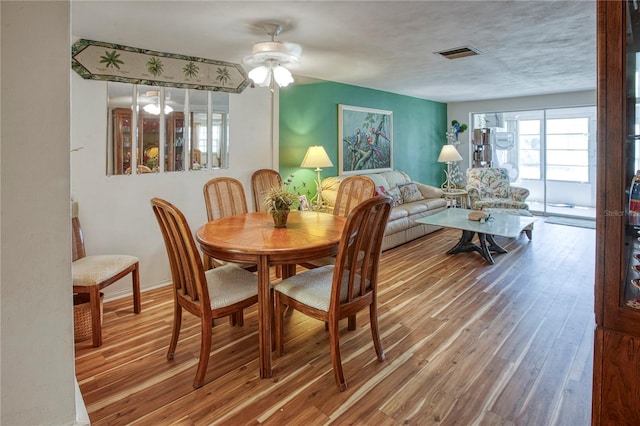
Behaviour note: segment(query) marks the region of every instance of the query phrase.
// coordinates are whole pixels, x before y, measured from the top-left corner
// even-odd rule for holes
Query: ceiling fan
[[[260,42],[254,44],[250,55],[245,56],[242,61],[243,65],[249,70],[249,78],[256,84],[263,87],[267,87],[272,86],[274,80],[280,87],[284,87],[294,81],[291,72],[282,65],[298,62],[303,48],[298,44],[278,41],[274,39],[282,32],[283,28],[281,24],[264,24],[263,27],[272,40]]]

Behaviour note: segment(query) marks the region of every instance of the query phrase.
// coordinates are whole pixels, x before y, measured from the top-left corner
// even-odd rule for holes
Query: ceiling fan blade
[[[299,44],[287,42],[283,42],[286,51],[291,55],[298,57],[300,57],[302,52],[302,48]]]

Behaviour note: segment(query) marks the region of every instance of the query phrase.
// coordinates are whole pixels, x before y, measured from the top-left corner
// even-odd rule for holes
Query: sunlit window
[[[547,180],[585,182],[589,181],[589,119],[583,116],[582,118],[548,119],[546,123],[547,163]]]
[[[541,147],[540,143],[541,127],[541,120],[518,120],[518,127],[519,152],[520,174],[520,178],[525,179],[541,179]]]

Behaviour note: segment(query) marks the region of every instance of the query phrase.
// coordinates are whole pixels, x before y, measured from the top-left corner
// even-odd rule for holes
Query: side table
[[[451,189],[449,190],[444,190],[443,196],[447,201],[447,207],[458,207],[466,209],[468,202],[468,191],[461,189]]]

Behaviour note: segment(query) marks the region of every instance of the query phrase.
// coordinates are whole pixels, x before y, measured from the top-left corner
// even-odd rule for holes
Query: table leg
[[[475,234],[475,232],[463,230],[462,235],[460,239],[456,245],[447,252],[447,254],[454,254],[462,252],[477,251],[480,249],[477,245],[472,242],[473,237]]]
[[[491,234],[478,233],[479,246],[472,241],[475,232],[471,231],[463,230],[461,238],[454,247],[447,251],[447,254],[454,254],[464,252],[476,251],[482,255],[489,263],[494,264],[494,260],[490,252],[499,253],[507,253],[507,250],[498,245],[494,238]]]
[[[273,317],[273,306],[270,295],[270,276],[268,256],[260,256],[258,263],[258,289],[259,349],[260,378],[270,378],[272,374],[271,357],[271,320]]]
[[[286,265],[282,265],[282,279],[285,279],[295,275],[296,273],[296,264],[284,264]]]
[[[499,245],[495,240],[493,235],[487,233],[486,238],[489,243],[490,243],[489,250],[496,253],[507,253],[508,251],[500,246]]]
[[[490,251],[488,247],[487,246],[487,234],[482,233],[478,233],[478,239],[480,243],[480,249],[479,251],[484,258],[490,263],[493,264],[495,263]]]

